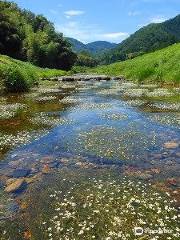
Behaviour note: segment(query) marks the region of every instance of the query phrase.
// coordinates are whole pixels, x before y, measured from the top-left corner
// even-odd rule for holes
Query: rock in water
[[[176,142],[170,141],[172,142],[167,142],[164,144],[165,148],[169,149],[173,149],[178,147],[180,145]]]
[[[18,179],[12,182],[8,185],[7,186],[5,189],[6,192],[9,193],[13,193],[24,190],[26,186],[27,185],[25,180],[23,179]]]

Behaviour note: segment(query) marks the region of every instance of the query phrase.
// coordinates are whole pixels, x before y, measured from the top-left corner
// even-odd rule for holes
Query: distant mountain
[[[106,41],[95,41],[97,42],[88,43],[86,46],[91,53],[97,54],[102,52],[103,51],[104,51],[115,48],[117,45],[118,44],[108,42]]]
[[[102,63],[112,63],[117,61],[120,60],[120,61],[125,60],[129,58],[133,58],[144,53],[152,52],[153,51],[164,48],[175,43],[180,42],[180,15],[179,15],[174,18],[169,20],[162,23],[154,24],[149,24],[149,25],[142,28],[133,34],[128,38],[121,43],[119,44],[113,49],[107,52],[102,58]]]
[[[78,53],[82,51],[87,51],[92,54],[99,54],[107,50],[109,50],[114,48],[118,45],[117,44],[108,42],[106,41],[96,41],[91,43],[85,44],[73,38],[65,38],[71,43],[73,50],[77,53]]]

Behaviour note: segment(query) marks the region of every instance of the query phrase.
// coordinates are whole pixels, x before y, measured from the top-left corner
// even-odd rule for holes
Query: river
[[[1,131],[14,144],[2,147],[1,174],[1,239],[41,239],[45,240],[60,239],[137,239],[138,235],[146,239],[179,239],[180,168],[180,134],[179,89],[162,89],[155,85],[140,85],[112,80],[94,82],[64,83],[63,87],[56,84],[45,87],[28,94],[21,96],[7,97],[6,104],[23,103],[22,111],[12,118],[2,120]],[[16,135],[21,133],[19,139]],[[20,181],[17,187],[17,180]]]

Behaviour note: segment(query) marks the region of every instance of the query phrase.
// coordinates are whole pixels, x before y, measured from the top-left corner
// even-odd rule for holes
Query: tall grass
[[[110,65],[104,66],[100,66],[96,68],[90,70],[91,72],[95,72],[99,74],[106,74],[112,76],[124,75],[126,78],[131,79],[137,82],[154,82],[172,84],[170,83],[176,84],[180,84],[180,44],[175,44],[171,46],[155,52],[143,55],[133,59],[122,62],[118,62]]]
[[[27,91],[34,85],[38,83],[40,78],[65,75],[66,73],[65,71],[53,69],[45,69],[37,67],[29,63],[16,60],[7,56],[1,55],[0,56],[0,89],[1,91],[12,92],[22,92]]]

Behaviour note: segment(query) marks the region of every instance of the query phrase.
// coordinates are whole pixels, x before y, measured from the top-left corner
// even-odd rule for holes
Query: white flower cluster
[[[19,132],[15,135],[9,134],[1,134],[0,132],[0,151],[2,151],[4,149],[11,148],[22,144],[26,144],[32,141],[32,140],[36,140],[45,135],[49,132],[48,131],[42,130],[40,131],[33,132],[29,132],[23,131],[24,132]]]
[[[77,104],[82,101],[81,100],[80,98],[73,97],[67,96],[69,97],[66,97],[60,100],[61,103],[68,104]]]
[[[114,107],[113,106],[112,104],[108,103],[83,103],[85,104],[80,104],[78,107],[83,110],[94,110],[98,109],[97,110],[99,109],[104,110],[110,108]]]
[[[44,96],[42,97],[37,97],[35,100],[38,102],[46,102],[56,100],[56,96]]]
[[[73,121],[65,118],[60,117],[56,117],[50,116],[49,115],[43,112],[36,114],[35,116],[30,119],[30,121],[34,124],[44,125],[51,126],[63,125],[67,124],[71,124],[72,122]]]
[[[180,111],[180,103],[157,103],[159,102],[150,104],[150,107],[155,108],[162,110],[167,110],[176,111]]]
[[[28,107],[24,104],[17,103],[13,104],[1,104],[0,107],[0,120],[9,119],[10,119],[16,116],[17,112],[20,110],[26,109]]]
[[[147,95],[149,91],[148,89],[129,89],[125,91],[124,91],[123,95],[127,97],[136,98],[137,97],[138,98],[143,97]]]
[[[41,88],[37,90],[39,91],[38,92],[42,94],[49,94],[52,93],[50,94],[56,93],[54,94],[59,93],[60,93],[63,91],[57,88]]]
[[[169,113],[171,114],[165,113],[157,113],[152,115],[148,118],[152,121],[155,121],[159,123],[161,123],[167,125],[178,125],[179,127],[180,123],[180,113]]]
[[[157,88],[159,89],[155,89],[154,91],[147,93],[147,97],[169,97],[174,95],[174,93],[169,91],[168,89],[162,88]]]
[[[160,227],[170,231],[162,235],[158,235],[152,232],[147,239],[156,239],[160,240],[167,239],[178,240],[180,229],[178,223],[179,216],[178,214],[178,210],[172,206],[175,202],[175,200],[170,200],[168,192],[166,196],[157,192],[148,184],[129,180],[125,177],[124,179],[118,180],[107,179],[105,180],[93,178],[88,178],[88,181],[76,183],[66,190],[68,191],[63,193],[63,188],[50,194],[50,201],[54,208],[54,215],[49,219],[40,223],[46,234],[48,240],[71,240],[90,239],[117,240],[121,239],[126,240],[136,239],[133,230],[137,226],[144,228],[158,229]]]

